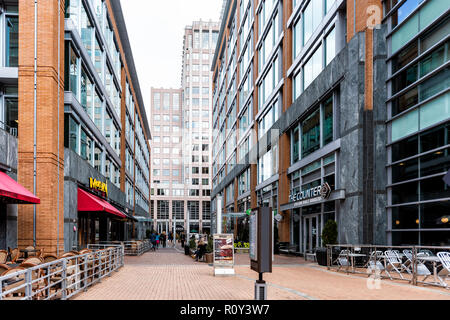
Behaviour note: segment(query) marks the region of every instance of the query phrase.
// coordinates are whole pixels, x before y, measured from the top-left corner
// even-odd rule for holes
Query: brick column
[[[37,54],[37,116],[36,123],[37,159],[36,194],[42,202],[36,206],[36,247],[45,249],[45,252],[56,252],[59,227],[59,244],[60,250],[64,250],[64,203],[63,199],[64,173],[64,0],[60,2],[60,12],[58,12],[58,1],[38,1]],[[35,17],[33,0],[19,0],[19,78],[18,82],[19,100],[19,149],[18,182],[33,193],[34,157],[34,50]],[[19,205],[18,224],[18,246],[23,247],[33,244],[33,205]],[[58,130],[58,53],[60,57],[59,118],[59,133]],[[60,27],[59,52],[58,51],[58,22]],[[59,213],[58,210],[58,174],[59,176]],[[60,160],[58,165],[58,135]]]

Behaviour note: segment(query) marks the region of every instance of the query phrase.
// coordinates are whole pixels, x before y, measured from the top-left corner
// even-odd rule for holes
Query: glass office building
[[[448,245],[450,241],[450,187],[444,183],[443,178],[450,168],[450,64],[449,40],[450,30],[450,2],[435,0],[421,1],[415,0],[399,1],[386,0],[384,4],[384,18],[388,27],[388,56],[387,65],[388,69],[387,130],[388,134],[387,147],[388,183],[387,187],[388,201],[387,211],[388,241],[395,245],[413,244],[430,245]]]

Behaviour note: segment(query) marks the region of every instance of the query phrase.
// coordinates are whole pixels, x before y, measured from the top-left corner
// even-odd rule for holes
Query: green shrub
[[[189,241],[189,247],[194,250],[196,249],[195,237],[192,237]]]
[[[208,253],[212,253],[213,251],[213,239],[210,235],[208,238],[207,248],[206,246],[206,252]]]
[[[328,220],[326,223],[322,232],[322,238],[323,246],[325,246],[329,244],[337,244],[338,233],[337,224],[334,220]]]

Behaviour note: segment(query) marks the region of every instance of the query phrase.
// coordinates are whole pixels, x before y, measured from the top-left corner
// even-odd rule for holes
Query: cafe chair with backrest
[[[21,299],[25,294],[25,274],[21,274],[14,277],[12,276],[19,271],[26,270],[22,267],[18,267],[16,268],[12,268],[2,273],[0,276],[3,277],[7,276],[9,281],[10,279],[14,282],[9,285],[5,285],[2,290],[3,294],[7,292],[6,296],[2,297],[3,300],[12,300]]]
[[[348,256],[350,254],[350,250],[344,249],[345,250],[341,250],[335,262],[338,264],[338,272],[342,267],[346,267],[350,266],[350,264]]]
[[[416,274],[419,276],[424,276],[424,279],[421,281],[425,281],[431,274],[431,273],[424,263],[423,263],[416,259]],[[413,268],[412,257],[412,250],[403,250],[403,252],[407,260],[404,265],[407,269],[406,270],[410,275],[413,271],[409,269],[411,268],[412,269]]]
[[[397,253],[391,250],[387,250],[386,252],[385,250],[386,264],[387,264],[385,270],[384,270],[391,280],[392,280],[392,276],[390,275],[389,271],[394,271],[398,273],[400,275],[401,279],[405,279],[404,278],[401,272],[405,269],[405,267],[402,262]]]
[[[18,248],[13,248],[15,249],[10,250],[10,257],[11,261],[7,262],[7,264],[15,264],[19,262],[20,252]]]
[[[366,265],[370,273],[376,271],[374,270],[378,270],[380,271],[384,270],[384,266],[381,262],[380,260],[383,256],[383,253],[384,252],[376,250],[378,251],[372,251],[370,255],[369,259]]]
[[[7,265],[5,264],[0,264],[0,275],[6,271],[11,269],[12,268]]]
[[[0,264],[5,264],[7,262],[8,256],[8,252],[4,250],[0,250]]]
[[[58,258],[56,255],[52,254],[45,254],[41,257],[40,257],[43,261],[43,263],[47,263],[52,262],[59,259]]]
[[[22,263],[22,264],[27,263],[31,263],[37,265],[41,264],[43,263],[43,259],[38,257],[32,257],[25,259]]]
[[[419,250],[418,256],[419,255],[428,256],[432,257],[430,256],[435,256],[432,251],[431,251],[427,249],[423,249]]]
[[[46,283],[45,282],[44,276],[45,276],[44,270],[40,269],[35,269],[31,271],[32,279],[32,284],[33,298],[36,299],[43,296],[43,291],[40,290],[45,287]],[[26,259],[29,262],[24,262],[18,267],[20,268],[27,269],[36,267],[43,262],[38,263],[40,260],[35,257],[34,257]]]
[[[450,275],[450,253],[448,252],[439,252],[437,255],[441,263],[443,268],[442,269],[438,274],[438,278],[440,282],[444,287],[449,288],[448,284],[445,282],[446,278]]]

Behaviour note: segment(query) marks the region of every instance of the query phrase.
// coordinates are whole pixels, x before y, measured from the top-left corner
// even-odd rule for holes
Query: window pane
[[[418,131],[419,124],[419,120],[418,118],[419,114],[417,109],[416,109],[401,117],[397,119],[392,122],[392,142],[401,139],[401,138]]]
[[[18,41],[19,29],[19,17],[6,17],[5,48],[5,56],[6,60],[5,67],[18,67],[18,53],[19,45]]]
[[[323,135],[324,142],[322,143],[325,145],[333,141],[333,100],[331,96],[325,103],[324,107],[324,111],[323,130],[324,130]]]
[[[420,129],[426,128],[434,124],[447,119],[450,118],[450,93],[447,93],[435,99],[420,107]]]
[[[321,111],[317,110],[302,123],[302,158],[303,158],[312,153],[320,148],[320,112]]]
[[[419,224],[417,223],[419,219],[419,207],[417,204],[412,206],[406,206],[396,207],[392,208],[392,229],[419,229]]]

